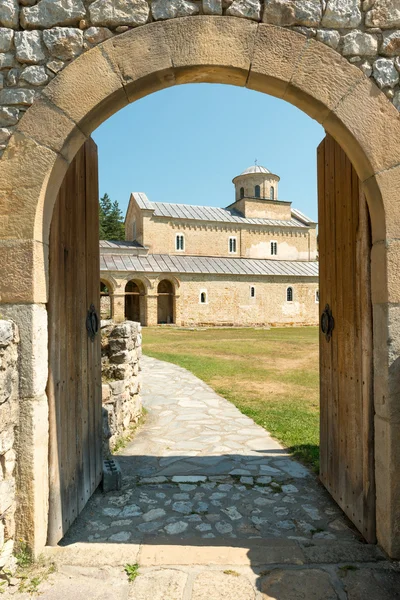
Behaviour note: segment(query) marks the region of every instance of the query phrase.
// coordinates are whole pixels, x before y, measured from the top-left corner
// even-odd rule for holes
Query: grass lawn
[[[209,329],[192,331],[165,327],[165,328],[143,328],[143,350],[147,355],[182,366],[210,385],[214,390],[237,406],[240,410],[266,429],[289,449],[297,458],[317,471],[319,464],[319,386],[318,331],[316,327],[269,329]]]

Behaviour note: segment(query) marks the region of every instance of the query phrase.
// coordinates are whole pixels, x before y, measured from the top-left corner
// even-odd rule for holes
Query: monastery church
[[[125,319],[139,321],[144,325],[173,324],[188,326],[209,325],[259,326],[268,325],[315,325],[318,321],[318,273],[316,224],[292,206],[291,202],[279,200],[278,188],[280,178],[261,165],[253,165],[234,178],[235,201],[226,208],[221,208],[149,201],[145,193],[135,192],[131,194],[125,221],[125,242],[100,241],[102,313],[103,318],[111,316],[118,321]]]

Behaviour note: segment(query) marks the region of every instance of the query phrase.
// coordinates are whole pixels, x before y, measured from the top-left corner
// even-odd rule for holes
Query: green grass
[[[263,330],[259,329],[202,329],[193,331],[168,328],[144,328],[143,333],[143,348],[146,355],[183,366],[210,385],[213,389],[237,406],[241,411],[267,430],[288,448],[297,458],[317,471],[319,464],[319,378],[318,351],[318,329],[313,327]]]
[[[135,564],[126,564],[124,568],[125,571],[128,577],[129,582],[133,582],[139,575],[139,566],[136,562]]]

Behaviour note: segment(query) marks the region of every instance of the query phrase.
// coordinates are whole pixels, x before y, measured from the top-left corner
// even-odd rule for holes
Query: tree
[[[119,207],[118,201],[112,202],[108,194],[106,192],[102,198],[100,198],[99,213],[99,229],[100,239],[117,241],[125,239],[125,231],[122,212]]]

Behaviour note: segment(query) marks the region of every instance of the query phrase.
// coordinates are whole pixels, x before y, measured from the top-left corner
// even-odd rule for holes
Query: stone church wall
[[[295,282],[281,278],[273,280],[265,277],[262,281],[254,277],[245,279],[233,276],[228,278],[210,275],[206,277],[193,275],[180,275],[179,304],[180,308],[178,324],[187,325],[224,325],[247,326],[270,324],[271,325],[316,325],[319,319],[318,306],[315,295],[318,288],[318,280],[310,281],[310,278],[296,278]],[[289,286],[293,288],[293,302],[286,302],[286,291]],[[207,304],[200,304],[200,291],[207,291]],[[251,299],[250,292],[250,286],[255,286],[255,297]]]
[[[162,221],[144,217],[144,245],[149,247],[150,253],[209,256],[226,256],[252,258],[271,258],[270,251],[270,240],[278,241],[278,254],[275,258],[283,260],[316,260],[316,230],[300,228],[296,231],[282,227],[278,229],[267,229],[243,227],[221,223],[204,223],[184,221]],[[179,232],[185,235],[185,252],[177,251],[175,246],[176,236]],[[229,256],[229,239],[233,235],[237,238],[237,253]]]
[[[142,406],[140,394],[140,359],[142,351],[142,343],[141,324],[130,321],[117,324],[110,322],[102,328],[102,388],[103,410],[103,448],[105,456],[109,455],[119,441],[128,433],[131,426],[137,423],[142,413]]]
[[[332,48],[374,80],[396,107],[400,109],[400,0],[152,0],[21,0],[1,0],[0,8],[0,153],[4,150],[10,137],[23,114],[41,94],[49,82],[72,61],[86,51],[107,39],[149,22],[202,14],[243,18],[291,29],[309,38],[313,38]],[[306,51],[311,58],[313,50],[312,46]]]
[[[10,321],[0,320],[0,571],[5,568],[12,571],[15,566],[15,560],[12,555],[14,549],[16,497],[16,480],[17,474],[16,463],[19,416],[18,369],[18,354],[19,334],[16,325]]]

